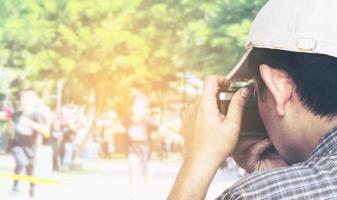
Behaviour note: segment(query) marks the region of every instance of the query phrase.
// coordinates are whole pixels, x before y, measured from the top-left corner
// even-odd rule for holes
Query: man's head
[[[36,92],[32,90],[27,90],[22,92],[20,100],[21,106],[22,111],[26,113],[32,113],[36,108],[39,105],[40,101],[40,100]]]
[[[132,103],[131,110],[132,115],[134,119],[140,120],[144,119],[147,114],[148,110],[148,103],[149,105],[148,98],[143,93],[138,90],[134,90],[133,93]]]
[[[254,48],[250,54],[248,61],[249,71],[254,77],[256,81],[256,85],[259,95],[259,109],[260,113],[270,137],[277,150],[290,162],[302,159],[301,148],[306,133],[302,133],[301,130],[305,130],[304,125],[310,128],[310,124],[305,124],[315,121],[330,122],[336,120],[337,116],[337,58],[320,54],[313,54],[294,52],[263,48]]]
[[[252,71],[257,80],[259,96],[259,110],[269,135],[276,149],[290,162],[303,160],[308,157],[315,146],[319,143],[319,139],[332,128],[337,125],[337,95],[336,91],[337,87],[337,38],[336,13],[337,0],[269,0],[256,16],[247,39],[246,46],[247,51],[234,69],[225,77],[229,80],[233,80],[248,77]]]

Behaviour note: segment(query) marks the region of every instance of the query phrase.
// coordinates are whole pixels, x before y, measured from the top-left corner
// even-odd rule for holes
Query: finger
[[[261,138],[246,137],[242,137],[242,139],[241,137],[234,152],[234,154],[242,154],[242,152],[247,152],[248,150],[249,149],[257,143],[261,141]]]
[[[272,144],[270,140],[271,139],[266,138],[252,146],[249,151],[250,154],[253,155],[258,156],[264,152],[270,147],[272,146]]]
[[[244,149],[241,149],[241,151],[238,151],[234,152],[233,157],[237,163],[248,171],[255,171],[250,167],[253,166],[259,159],[260,161],[260,155],[264,152],[272,145],[271,141],[267,138],[253,144],[250,142],[254,140],[247,141]]]
[[[252,91],[248,88],[242,88],[236,92],[233,97],[229,105],[229,106],[226,118],[225,120],[227,124],[233,124],[241,126],[241,121],[242,117],[243,109],[248,99],[251,92]]]
[[[217,92],[219,85],[223,85],[229,82],[224,76],[220,75],[210,75],[212,76],[207,76],[205,80],[203,94],[207,94],[209,95],[214,94],[214,96]]]
[[[217,113],[219,112],[217,106],[216,95],[218,91],[218,89],[220,85],[224,85],[229,83],[229,81],[224,78],[226,77],[219,75],[215,75],[211,76],[208,76],[205,81],[203,93],[201,99],[201,105],[204,110],[212,113],[216,112]]]

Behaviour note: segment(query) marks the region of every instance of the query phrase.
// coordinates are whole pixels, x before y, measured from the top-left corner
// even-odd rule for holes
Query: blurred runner
[[[25,169],[28,176],[33,176],[34,174],[35,159],[36,153],[37,141],[40,133],[41,134],[48,137],[49,130],[46,124],[43,115],[38,112],[37,108],[40,102],[38,95],[32,90],[27,90],[22,93],[20,101],[21,105],[21,111],[11,114],[6,112],[5,117],[1,117],[1,119],[13,120],[15,127],[15,133],[14,138],[12,144],[12,151],[15,161],[16,165],[14,171],[15,174],[19,174]],[[18,180],[14,180],[13,186],[11,194],[14,195],[18,193]],[[29,197],[33,197],[35,193],[35,183],[30,183]],[[3,114],[0,116],[4,116]]]
[[[150,139],[149,135],[153,130],[157,129],[157,126],[151,118],[147,115],[148,111],[148,98],[141,92],[137,91],[134,95],[132,103],[131,112],[131,116],[125,120],[124,124],[126,129],[128,141],[128,156],[130,179],[130,185],[131,195],[135,197],[141,185],[148,177],[148,163],[150,159],[151,152],[150,145]]]

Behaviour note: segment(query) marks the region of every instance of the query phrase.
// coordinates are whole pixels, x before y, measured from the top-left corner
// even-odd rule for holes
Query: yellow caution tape
[[[53,185],[57,184],[61,184],[61,182],[57,180],[48,178],[34,177],[35,176],[20,175],[8,173],[0,173],[0,177],[7,177],[16,180],[29,181],[27,182],[37,183]]]

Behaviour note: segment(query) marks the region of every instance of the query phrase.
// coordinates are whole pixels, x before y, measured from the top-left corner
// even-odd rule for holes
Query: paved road
[[[82,161],[83,169],[79,171],[69,171],[53,173],[48,177],[58,180],[62,183],[58,185],[50,185],[40,184],[37,188],[37,196],[33,199],[52,200],[125,200],[130,199],[128,181],[128,168],[126,159],[120,159],[116,160],[91,160]],[[142,191],[136,199],[156,200],[165,199],[173,183],[181,162],[177,160],[168,162],[151,161],[151,165],[152,179],[144,185]],[[207,199],[213,199],[224,189],[229,186],[239,178],[235,172],[219,171],[214,180],[208,193]],[[12,181],[8,178],[4,177],[0,177],[0,200],[11,199],[16,200],[27,199],[28,184],[24,182],[20,185],[20,195],[10,198],[9,193]],[[0,156],[0,172],[11,172],[14,165],[12,158],[9,156]]]

